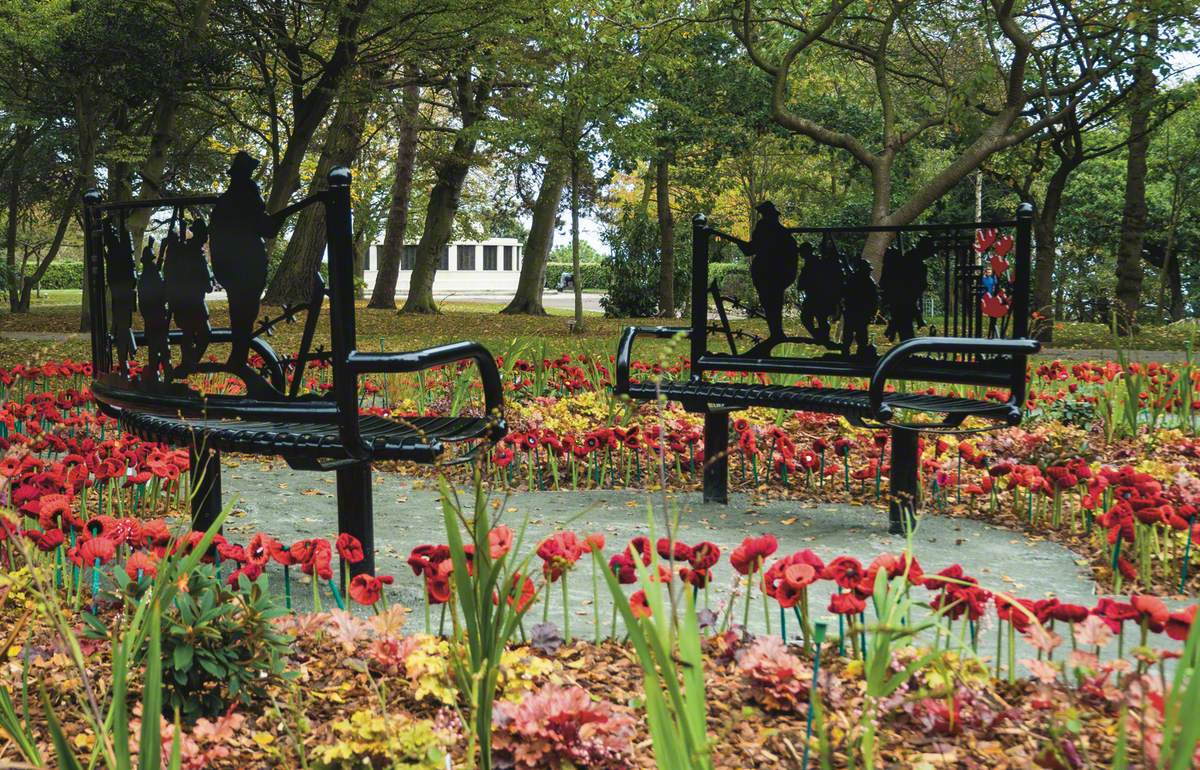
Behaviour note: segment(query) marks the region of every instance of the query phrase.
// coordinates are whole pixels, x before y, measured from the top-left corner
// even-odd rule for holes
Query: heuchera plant
[[[586,768],[596,770],[622,770],[631,766],[634,719],[619,713],[606,701],[593,702],[587,691],[578,686],[546,685],[518,703],[497,702],[494,713],[493,747],[498,766],[512,767],[518,770],[541,770],[547,768]]]
[[[738,656],[738,667],[750,687],[750,697],[769,711],[795,711],[803,703],[807,701],[812,672],[798,657],[789,653],[785,643],[776,636],[760,636]]]

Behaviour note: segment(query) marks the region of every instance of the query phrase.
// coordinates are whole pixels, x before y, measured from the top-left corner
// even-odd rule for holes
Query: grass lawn
[[[587,312],[583,332],[574,332],[568,323],[574,315],[569,309],[553,308],[546,317],[499,315],[502,303],[443,303],[439,315],[405,315],[394,311],[369,309],[360,301],[357,313],[358,339],[362,348],[396,351],[416,349],[463,339],[478,340],[500,355],[520,342],[527,357],[542,353],[551,358],[564,353],[613,356],[622,329],[629,324],[686,326],[686,319],[615,319]],[[78,331],[79,291],[55,290],[34,301],[32,312],[17,315],[0,310],[0,333],[8,331],[73,333]],[[3,340],[0,344],[0,364],[88,356],[87,335],[64,342]],[[1124,348],[1149,350],[1182,350],[1200,334],[1200,327],[1186,322],[1168,325],[1144,327],[1132,337],[1121,341]],[[1062,322],[1056,324],[1053,348],[1108,349],[1115,347],[1111,332],[1101,324]],[[302,323],[277,325],[271,343],[280,352],[295,350],[301,337]],[[225,301],[214,301],[209,303],[213,326],[228,325],[228,313]],[[734,327],[763,335],[766,327],[760,320],[733,320]],[[639,357],[648,358],[666,343],[648,339],[639,343]],[[328,328],[323,318],[318,328],[316,345],[329,345]],[[873,335],[880,347],[888,347],[880,325]],[[719,339],[713,338],[713,347],[721,345]]]

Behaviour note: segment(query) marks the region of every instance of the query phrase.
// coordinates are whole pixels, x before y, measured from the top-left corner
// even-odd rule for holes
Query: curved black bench
[[[309,205],[323,205],[327,231],[329,287],[315,274],[308,302],[284,308],[281,316],[256,322],[258,296],[250,296],[251,309],[233,307],[236,300],[246,304],[248,296],[230,291],[231,319],[241,319],[237,328],[208,329],[203,297],[206,287],[181,282],[179,275],[205,280],[208,258],[217,265],[201,216],[184,225],[184,213],[218,206],[217,195],[106,203],[92,190],[84,196],[85,247],[92,314],[93,396],[100,408],[134,436],[188,448],[192,462],[192,526],[205,530],[221,510],[220,451],[283,457],[293,468],[337,471],[339,531],[355,535],[363,544],[366,557],[352,572],[374,572],[371,463],[395,459],[427,464],[466,461],[504,436],[502,382],[493,356],[478,342],[459,342],[411,352],[379,353],[356,350],[353,258],[349,170],[338,168],[329,173],[327,189],[276,215],[260,217],[264,227],[278,228],[289,215]],[[360,413],[359,377],[370,374],[414,372],[467,360],[477,365],[485,403],[481,414],[454,416],[385,416]],[[133,272],[128,217],[137,209],[171,210],[170,231],[157,257],[149,241],[141,276]],[[300,350],[294,356],[280,357],[266,339],[274,325],[305,314]],[[222,372],[245,383],[245,395],[203,394],[189,384],[191,375]],[[326,396],[299,393],[305,366],[317,360],[329,362],[334,386]],[[313,338],[326,297],[329,301],[330,351],[312,352]],[[230,359],[221,364],[204,359],[203,352],[213,345],[230,345]],[[260,232],[234,232],[234,240],[252,251],[263,243]],[[133,296],[140,297],[141,328],[133,328]],[[145,363],[135,359],[140,348],[148,351]],[[467,444],[466,452],[450,453],[455,444]],[[178,328],[165,328],[163,311]],[[226,232],[220,248],[232,240]]]
[[[891,429],[890,531],[898,534],[914,524],[919,495],[917,444],[918,432],[970,432],[1020,424],[1025,393],[1027,356],[1039,351],[1039,342],[1027,337],[1032,207],[1023,203],[1013,221],[898,227],[821,228],[778,228],[768,237],[742,241],[710,227],[703,214],[693,218],[692,324],[688,327],[626,327],[617,351],[616,392],[638,400],[664,399],[705,415],[704,501],[728,502],[728,413],[746,408],[761,407],[834,414],[862,427]],[[799,265],[788,266],[786,238],[781,235],[821,238],[821,250],[800,248],[791,259],[805,264],[798,281],[808,335],[757,338],[731,326],[725,306],[744,304],[722,294],[718,283],[707,281],[711,240],[733,241],[758,260],[768,244],[784,243],[784,258],[767,254],[774,270],[791,276]],[[684,338],[690,341],[691,371],[688,379],[633,378],[634,344],[639,337]],[[868,268],[842,256],[835,241],[842,239],[855,248],[872,233],[887,233],[895,240],[885,259],[881,290],[863,278]],[[819,387],[712,378],[713,373],[792,375],[848,378],[864,381],[861,388]],[[880,356],[868,342],[866,322],[882,312],[900,341]],[[1002,398],[905,391],[916,382],[972,386],[1007,392]],[[757,286],[764,310],[746,312],[751,317],[780,311],[784,293],[760,267]],[[930,274],[940,284],[941,324],[921,323]],[[819,352],[809,355],[773,355],[781,344],[812,346]],[[813,282],[810,261],[843,284],[834,286]],[[830,295],[815,302],[826,314],[823,335],[809,301],[817,292]],[[993,281],[982,263],[997,242],[995,267],[1002,269]],[[710,332],[725,339],[729,352],[708,350]],[[738,352],[738,340],[749,337],[756,344],[747,352]],[[843,326],[840,345],[828,331],[840,321]],[[914,336],[916,326],[929,326],[929,336]],[[718,319],[707,317],[711,298]],[[782,313],[773,322],[781,329]]]

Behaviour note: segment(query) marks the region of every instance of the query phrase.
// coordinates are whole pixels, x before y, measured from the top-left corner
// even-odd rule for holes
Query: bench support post
[[[728,460],[729,414],[725,411],[705,412],[704,428],[703,501],[728,504]]]
[[[351,577],[363,573],[375,575],[373,523],[373,504],[371,464],[361,463],[336,470],[336,485],[338,512],[338,533],[349,533],[360,541],[364,554],[363,560],[350,566]],[[343,584],[342,589],[344,596],[348,587]]]
[[[916,526],[916,514],[918,502],[918,433],[912,430],[902,429],[891,429],[891,459],[889,505],[890,520],[889,533],[902,535]]]
[[[209,448],[203,438],[196,438],[197,443],[189,445],[189,462],[192,493],[190,504],[191,508],[192,527],[193,531],[206,531],[217,518],[221,511],[222,505],[220,451]]]

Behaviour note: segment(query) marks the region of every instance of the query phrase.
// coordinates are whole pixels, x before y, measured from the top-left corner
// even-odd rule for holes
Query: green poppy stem
[[[569,612],[570,606],[567,579],[567,572],[564,571],[561,578],[561,585],[563,605],[563,622],[564,638],[565,642],[569,644],[571,640]]]

